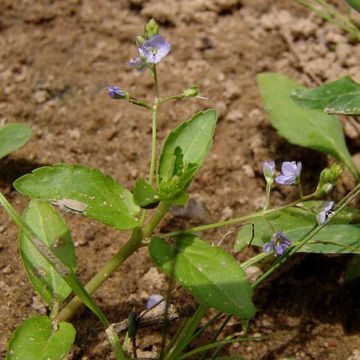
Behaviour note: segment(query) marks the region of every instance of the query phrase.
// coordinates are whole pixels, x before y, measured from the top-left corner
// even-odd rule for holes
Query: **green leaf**
[[[32,131],[30,126],[26,124],[16,123],[0,126],[0,158],[1,158],[16,150],[21,147],[30,139]]]
[[[64,359],[70,350],[75,338],[76,331],[70,323],[63,322],[57,323],[57,329],[53,328],[51,321],[47,316],[40,316],[25,320],[16,330],[10,340],[6,360],[60,360]]]
[[[197,237],[191,234],[185,234],[174,238],[176,242],[176,246],[171,246],[165,243],[163,239],[156,237],[152,238],[149,247],[150,255],[153,261],[164,271],[175,278],[185,288],[201,303],[205,305],[210,306],[222,312],[235,315],[242,319],[249,319],[253,317],[256,311],[251,299],[252,291],[245,272],[235,260],[233,257],[226,253],[219,247],[211,245]]]
[[[215,111],[211,109],[196,114],[189,120],[183,123],[168,135],[165,141],[163,149],[159,160],[157,180],[160,193],[167,194],[171,197],[177,192],[185,190],[189,185],[203,163],[210,149],[217,121],[217,115]]]
[[[310,109],[320,110],[330,114],[356,115],[360,115],[360,85],[354,81],[348,75],[336,81],[325,84],[314,89],[297,89],[292,91],[290,95],[291,97],[299,106]]]
[[[359,12],[360,12],[360,0],[346,0],[346,1],[349,5],[350,6],[355,10]]]
[[[39,239],[43,241],[63,263],[74,271],[76,268],[76,261],[75,252],[70,232],[62,218],[54,208],[46,202],[35,200],[31,200],[30,204],[25,210],[23,217],[24,220],[37,235]],[[21,231],[19,236],[20,244],[20,254],[30,281],[35,289],[39,294],[50,306],[55,302],[59,304],[71,293],[71,289],[65,281],[57,272],[54,268],[38,251],[27,236]]]
[[[134,200],[137,205],[143,208],[150,208],[157,205],[159,203],[160,199],[160,198],[159,194],[155,191],[153,187],[143,179],[142,180],[141,178],[136,180],[134,191]]]
[[[122,230],[134,228],[138,224],[135,217],[139,211],[138,207],[134,202],[132,194],[113,179],[98,170],[85,167],[81,165],[58,164],[51,167],[46,166],[35,170],[30,174],[24,175],[15,181],[14,186],[18,191],[32,198],[50,201],[59,206],[86,216],[118,229]]]
[[[302,89],[303,87],[295,81],[285,76],[272,73],[264,73],[257,76],[261,95],[264,103],[265,109],[268,112],[271,123],[275,127],[279,134],[293,144],[318,150],[329,154],[342,161],[351,171],[358,178],[360,178],[358,171],[352,160],[351,156],[347,148],[342,128],[338,117],[328,115],[316,110],[306,109],[301,108],[291,100],[289,93],[296,89]]]
[[[237,235],[234,248],[235,251],[240,251],[251,242],[252,245],[263,246],[264,243],[269,242],[276,231],[281,231],[293,241],[289,236],[290,231],[304,227],[311,228],[317,224],[316,213],[320,211],[323,201],[307,201],[302,204],[302,208],[296,207],[292,207],[275,212],[266,216],[266,220],[264,217],[257,217],[252,220],[252,225],[247,225],[243,226]],[[351,208],[344,208],[331,222],[331,224],[346,224],[359,219],[359,210]],[[252,227],[254,227],[254,236],[252,236]],[[327,225],[326,227],[333,225]]]
[[[360,253],[360,225],[349,224],[351,225],[327,225],[299,250],[299,252],[314,253]],[[314,227],[308,226],[288,231],[286,235],[293,241],[298,241],[310,231]]]

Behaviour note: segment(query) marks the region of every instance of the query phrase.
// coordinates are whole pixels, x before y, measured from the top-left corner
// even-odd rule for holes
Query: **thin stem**
[[[266,195],[265,204],[263,210],[266,211],[269,207],[270,200],[270,196],[272,184],[267,182],[266,183]]]
[[[152,145],[151,160],[149,176],[149,182],[152,186],[153,185],[155,169],[156,159],[156,147],[157,127],[157,118],[158,104],[158,100],[159,99],[155,98],[154,105],[152,111]]]
[[[297,185],[300,197],[301,200],[305,198],[304,197],[302,187],[300,183],[300,181]]]
[[[182,330],[178,335],[177,339],[173,347],[168,351],[163,360],[172,360],[179,359],[180,354],[184,350],[191,340],[193,334],[199,325],[206,312],[208,308],[203,305],[199,305],[198,309],[192,317],[187,320],[185,325]]]
[[[211,319],[207,321],[207,323],[202,326],[193,336],[191,340],[192,341],[196,338],[198,337],[211,325],[219,318],[224,314],[220,312],[216,313]]]
[[[219,328],[213,336],[210,342],[210,343],[214,343],[225,327],[230,320],[232,316],[233,315],[228,315],[224,320],[220,327]],[[206,358],[208,351],[205,351],[200,359],[200,360],[204,360]]]
[[[244,270],[257,263],[261,261],[270,255],[270,254],[262,252],[252,257],[240,264],[240,265]]]
[[[241,338],[235,337],[239,335],[237,334],[232,335],[234,336],[229,336],[225,339],[214,343],[199,347],[191,351],[184,354],[179,357],[180,360],[186,359],[193,356],[193,355],[212,349],[228,344],[230,344],[236,342],[254,341],[268,339],[272,336],[267,335],[255,337],[250,337],[246,338],[240,337]]]
[[[180,235],[185,233],[205,231],[221,227],[234,225],[240,223],[241,223],[254,218],[261,217],[271,214],[296,205],[304,201],[315,197],[315,194],[310,194],[289,204],[280,207],[258,212],[252,214],[239,217],[228,220],[215,223],[208,224],[186,229],[172,232],[165,234],[161,234],[160,236],[165,238]]]
[[[168,96],[170,97],[160,98],[159,100],[159,104],[161,104],[168,101],[173,100],[180,100],[184,98],[185,97],[187,97],[183,94],[177,94],[179,95]]]
[[[167,212],[169,209],[171,205],[171,203],[161,201],[157,209],[157,210],[143,231],[144,239],[145,240],[151,235],[156,227]]]
[[[159,97],[159,84],[156,65],[155,63],[152,68],[152,72],[154,80],[154,94],[156,99],[160,98]]]

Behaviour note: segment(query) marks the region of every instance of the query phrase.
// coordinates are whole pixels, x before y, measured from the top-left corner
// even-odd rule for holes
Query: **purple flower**
[[[291,245],[291,241],[280,231],[278,231],[269,242],[265,243],[263,246],[263,250],[265,253],[269,253],[273,251],[274,251],[276,255],[281,255],[284,253],[285,249]]]
[[[263,173],[265,178],[273,178],[273,177],[275,173],[275,163],[274,161],[266,160],[263,164]]]
[[[113,99],[122,99],[126,98],[126,94],[121,88],[114,86],[109,86],[107,87],[108,95]]]
[[[297,184],[299,183],[302,166],[301,162],[297,162],[297,163],[294,161],[290,162],[283,162],[281,169],[282,170],[282,174],[276,177],[275,180],[278,184],[285,185]]]
[[[154,294],[150,296],[146,304],[146,308],[149,310],[155,307],[156,306],[160,306],[160,309],[165,309],[166,304],[162,295],[156,294]]]
[[[328,217],[332,215],[333,214],[334,202],[335,201],[327,201],[329,202],[324,202],[322,206],[322,211],[317,214],[317,220],[320,225],[323,225]]]
[[[130,60],[128,64],[130,68],[131,67],[134,68],[139,71],[143,71],[145,69],[146,65],[146,64],[140,57],[136,57],[136,58]]]
[[[146,59],[149,63],[156,64],[160,62],[169,52],[171,48],[170,44],[163,39],[160,35],[152,35],[149,39],[145,41],[139,49],[140,56],[147,58]]]

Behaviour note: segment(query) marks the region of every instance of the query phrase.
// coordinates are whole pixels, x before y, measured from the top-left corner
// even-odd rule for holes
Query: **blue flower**
[[[166,306],[166,303],[162,295],[156,294],[152,294],[147,301],[146,306],[147,309],[149,310],[157,306],[162,310],[164,310]]]
[[[276,177],[275,181],[279,184],[285,185],[298,184],[300,180],[300,175],[302,167],[302,166],[301,162],[297,162],[297,163],[294,161],[290,162],[283,162],[281,170],[282,170],[282,174]]]
[[[269,242],[265,243],[263,246],[263,250],[265,253],[269,253],[273,251],[274,251],[276,255],[281,255],[284,253],[285,249],[291,245],[291,241],[280,231],[278,231]]]
[[[171,48],[170,44],[163,39],[160,35],[152,35],[149,39],[145,41],[139,49],[140,55],[146,59],[149,63],[156,64],[160,62],[169,52]]]
[[[275,174],[275,162],[270,160],[265,160],[263,164],[263,173],[265,178],[273,178]]]
[[[124,92],[121,88],[114,86],[109,86],[107,87],[108,95],[113,99],[125,99],[126,97],[126,92]]]
[[[327,201],[329,202],[324,202],[322,206],[322,211],[320,211],[317,215],[317,220],[320,225],[323,225],[327,219],[327,218],[333,214],[334,202],[335,201]]]
[[[146,64],[140,57],[136,57],[136,58],[130,60],[128,64],[130,68],[131,67],[134,68],[139,71],[144,71]]]

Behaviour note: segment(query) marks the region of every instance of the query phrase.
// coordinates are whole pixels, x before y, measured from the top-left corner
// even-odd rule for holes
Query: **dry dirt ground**
[[[360,81],[360,44],[352,43],[344,33],[298,6],[291,0],[183,0],[113,0],[19,1],[1,0],[0,7],[0,123],[25,122],[33,127],[33,137],[26,146],[0,161],[0,188],[20,212],[29,200],[13,191],[12,181],[39,166],[57,163],[79,163],[100,169],[131,189],[135,178],[146,175],[149,164],[151,121],[147,112],[123,102],[110,100],[104,89],[108,84],[120,86],[137,96],[150,100],[152,95],[150,74],[129,70],[126,62],[138,53],[133,40],[150,17],[155,17],[162,26],[161,33],[172,46],[171,54],[159,65],[161,95],[176,94],[196,83],[208,99],[173,103],[162,109],[159,120],[159,145],[169,130],[199,110],[211,107],[217,109],[220,118],[211,154],[191,189],[192,196],[205,208],[192,219],[192,223],[213,221],[249,213],[260,208],[264,200],[264,185],[260,165],[265,159],[303,161],[303,180],[308,190],[315,186],[319,172],[329,162],[325,155],[289,145],[272,129],[263,110],[256,83],[256,74],[265,71],[282,72],[310,86],[348,74]],[[360,283],[345,284],[343,280],[344,267],[349,257],[296,256],[287,269],[259,289],[255,298],[258,312],[249,329],[249,335],[271,335],[261,341],[237,343],[224,349],[224,353],[240,355],[247,360],[284,359],[351,360],[360,359]],[[46,310],[27,281],[17,251],[17,231],[4,212],[0,210],[0,354],[4,356],[7,341],[14,328],[29,316],[42,313]],[[123,266],[95,295],[110,321],[123,320],[133,306],[141,311],[148,294],[165,292],[167,279],[156,270],[143,249]],[[109,228],[76,216],[65,215],[75,240],[78,263],[78,274],[84,282],[88,281],[102,264],[113,255],[129,234],[119,234]],[[111,359],[110,350],[101,327],[91,314],[85,311],[74,320],[78,335],[71,359]],[[144,331],[138,339],[141,356],[152,356],[159,347],[160,336],[156,331]],[[345,128],[350,149],[357,159],[359,150],[359,126],[354,122],[347,122]],[[297,194],[286,187],[274,190],[273,201],[278,204],[294,199]],[[345,174],[335,196],[339,198],[354,185],[351,175]],[[179,221],[170,216],[162,223],[163,231],[190,224],[186,219]],[[216,240],[225,233],[226,229],[206,235],[209,240]],[[240,329],[235,319],[228,327],[227,333]]]

